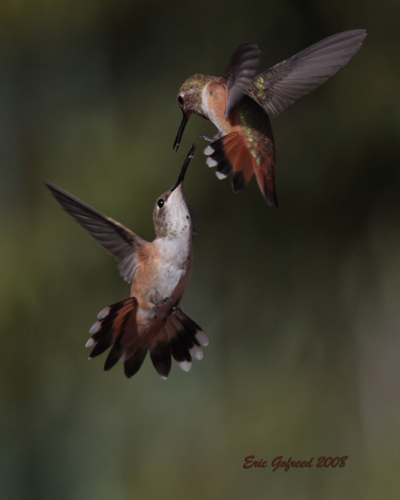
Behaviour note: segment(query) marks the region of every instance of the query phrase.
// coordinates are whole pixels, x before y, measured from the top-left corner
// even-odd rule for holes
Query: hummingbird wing
[[[230,61],[225,70],[222,79],[227,83],[228,91],[228,96],[225,114],[225,118],[227,119],[230,111],[242,97],[253,81],[259,61],[260,51],[257,44],[253,43],[245,43],[236,48],[232,56]]]
[[[132,283],[139,263],[138,258],[138,251],[149,243],[138,236],[130,230],[111,218],[105,216],[88,205],[56,186],[48,182],[44,182],[56,200],[68,214],[75,218],[78,223],[87,230],[89,234],[99,242],[104,248],[118,259],[120,272],[123,277],[127,282]]]
[[[257,76],[246,93],[262,106],[270,118],[274,118],[295,101],[321,85],[348,63],[353,56],[358,52],[367,34],[365,29],[346,31],[329,37],[313,45],[284,61]]]

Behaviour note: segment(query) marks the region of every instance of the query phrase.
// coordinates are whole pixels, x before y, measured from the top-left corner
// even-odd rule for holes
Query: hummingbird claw
[[[213,138],[212,140],[209,136],[202,134],[204,135],[200,135],[200,139],[201,138],[209,142],[213,142]]]
[[[175,305],[171,307],[167,315],[167,317],[171,316],[175,311],[181,311],[180,307],[176,305]]]
[[[165,304],[172,299],[169,297],[167,297],[161,300],[157,301],[152,300],[151,302],[155,307],[155,315],[156,321],[158,318],[158,307]]]

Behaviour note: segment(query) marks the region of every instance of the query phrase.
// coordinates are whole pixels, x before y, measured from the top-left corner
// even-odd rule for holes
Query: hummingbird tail
[[[124,362],[124,370],[127,377],[133,376],[140,368],[147,354],[148,346],[143,346],[139,337],[136,322],[137,300],[133,297],[112,305],[102,310],[98,315],[98,321],[90,328],[91,337],[86,344],[86,347],[90,347],[96,344],[91,353],[89,359],[92,359],[106,351],[108,348],[112,346],[105,362],[104,369],[106,371],[110,369],[122,358]]]
[[[197,324],[182,312],[180,308],[174,308],[169,316],[167,316],[158,332],[153,338],[150,344],[150,355],[154,366],[162,378],[167,378],[171,368],[171,355],[184,371],[190,371],[192,363],[192,357],[199,360],[203,359],[203,351],[202,346],[207,346],[209,342],[206,335]]]
[[[208,156],[207,163],[209,167],[216,167],[216,174],[219,179],[223,179],[232,173],[232,190],[236,193],[241,192],[250,181],[254,174],[255,174],[260,189],[268,205],[278,207],[275,189],[275,158],[273,138],[266,136],[259,137],[258,142],[253,139],[250,143],[244,134],[238,131],[234,131],[220,138],[213,142],[204,150],[204,154]]]
[[[190,371],[192,357],[200,360],[203,356],[202,346],[208,345],[208,338],[197,324],[189,318],[178,308],[173,309],[171,314],[155,328],[151,329],[144,335],[139,335],[136,318],[138,304],[135,296],[123,301],[105,308],[98,315],[98,321],[90,328],[91,337],[86,344],[86,348],[95,345],[88,359],[92,359],[101,354],[111,347],[105,362],[104,370],[110,370],[121,358],[124,363],[124,372],[128,378],[132,377],[141,367],[149,349],[152,362],[158,373],[166,380],[171,368],[171,354],[184,371]]]

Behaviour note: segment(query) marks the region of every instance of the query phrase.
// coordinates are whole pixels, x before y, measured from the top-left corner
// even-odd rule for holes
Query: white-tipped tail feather
[[[206,161],[206,164],[211,168],[216,167],[218,165],[217,161],[216,161],[213,159],[209,157],[208,157]]]
[[[204,354],[203,350],[201,346],[194,345],[189,351],[192,357],[198,360],[204,359],[203,358]]]
[[[171,358],[172,356],[183,371],[188,372],[192,365],[192,358],[199,360],[203,359],[203,351],[202,346],[208,345],[208,338],[198,325],[184,314],[179,308],[174,308],[165,319],[158,330],[150,332],[144,335],[139,335],[136,323],[137,301],[134,297],[103,309],[98,315],[98,319],[90,329],[91,337],[86,343],[86,347],[93,347],[89,359],[96,357],[111,347],[105,363],[105,370],[110,370],[120,359],[124,364],[124,369],[127,377],[131,377],[140,369],[148,350],[154,366],[159,375],[164,379],[168,377],[171,367]]]
[[[104,319],[109,313],[110,312],[110,308],[109,306],[105,308],[98,313],[97,318],[100,320]]]
[[[198,330],[195,336],[197,340],[201,346],[206,346],[209,344],[209,340],[207,336],[203,331],[199,330]]]
[[[178,364],[183,371],[188,372],[189,372],[192,366],[192,362],[186,361],[181,361],[183,362],[178,362]]]
[[[94,334],[98,332],[99,331],[101,327],[101,323],[100,321],[96,321],[92,326],[89,331],[90,334]]]

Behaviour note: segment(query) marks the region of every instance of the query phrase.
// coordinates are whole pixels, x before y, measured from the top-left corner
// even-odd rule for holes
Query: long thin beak
[[[177,152],[178,150],[183,133],[189,118],[190,117],[186,115],[184,111],[182,111],[183,113],[183,117],[180,125],[178,131],[173,147]]]
[[[191,159],[193,158],[196,147],[197,146],[193,143],[186,158],[183,165],[177,181],[173,187],[171,188],[171,192],[175,190],[176,188],[182,184],[189,164]]]

